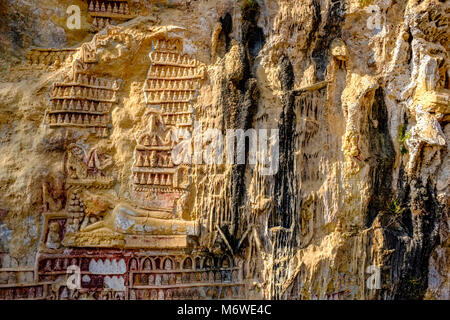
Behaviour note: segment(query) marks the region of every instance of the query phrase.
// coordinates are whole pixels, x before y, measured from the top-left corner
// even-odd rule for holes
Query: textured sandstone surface
[[[0,7],[0,299],[221,299],[225,298],[272,299],[449,299],[449,202],[450,70],[449,43],[450,2],[434,0],[342,0],[142,1],[42,1],[6,0]],[[269,156],[279,153],[277,170],[269,174],[263,164],[250,165],[251,153],[245,152],[245,164],[173,163],[183,134],[193,137],[183,145],[216,149],[204,132],[211,127],[225,134],[228,129],[278,130],[278,140],[269,141]],[[82,276],[80,288],[67,288],[67,271],[70,264],[81,268]],[[72,4],[80,7],[80,29],[68,29],[66,8]],[[194,129],[201,123],[203,134]]]

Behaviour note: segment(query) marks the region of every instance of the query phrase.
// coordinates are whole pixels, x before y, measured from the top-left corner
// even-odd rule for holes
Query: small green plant
[[[402,214],[406,209],[407,208],[402,208],[402,206],[400,205],[398,200],[392,200],[388,208],[388,212],[392,215],[396,216]]]
[[[364,7],[370,5],[372,2],[372,0],[360,0],[360,4]]]
[[[402,124],[404,125],[400,125],[398,131],[398,141],[400,145],[400,150],[402,155],[408,153],[408,149],[406,147],[406,142],[411,136],[411,132],[406,132],[407,129],[406,125]]]
[[[386,228],[390,226],[397,221],[397,218],[407,209],[402,207],[398,200],[392,200],[386,209],[386,210],[383,211],[384,213],[389,215],[389,223],[385,226]]]

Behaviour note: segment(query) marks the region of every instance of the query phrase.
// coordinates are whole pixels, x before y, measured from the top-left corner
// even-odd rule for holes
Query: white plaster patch
[[[117,260],[113,259],[112,260],[108,259],[104,260],[100,259],[96,262],[93,258],[89,264],[89,272],[93,273],[94,274],[122,274],[126,272],[127,268],[125,264],[125,260],[121,259],[120,259],[118,263]]]
[[[122,215],[120,212],[117,216],[116,221],[116,227],[122,230],[127,230],[132,227],[135,223],[134,221],[123,216]]]
[[[124,278],[122,277],[113,276],[113,277],[106,276],[104,279],[104,282],[105,288],[109,288],[118,291],[123,291],[127,288],[125,288]]]

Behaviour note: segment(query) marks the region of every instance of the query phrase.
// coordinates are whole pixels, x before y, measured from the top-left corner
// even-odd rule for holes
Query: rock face
[[[449,299],[449,200],[450,72],[449,41],[450,3],[446,1],[337,0],[147,1],[38,1],[8,0],[1,5],[0,155],[0,299]]]

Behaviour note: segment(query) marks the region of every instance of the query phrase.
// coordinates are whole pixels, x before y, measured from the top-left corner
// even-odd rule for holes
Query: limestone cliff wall
[[[0,4],[0,63],[0,267],[23,274],[34,271],[34,279],[10,279],[12,272],[0,270],[0,288],[11,289],[14,283],[27,283],[33,288],[44,282],[55,284],[44,290],[43,298],[65,298],[60,289],[65,278],[46,274],[42,258],[64,259],[64,254],[84,254],[85,250],[99,250],[94,256],[103,257],[101,250],[121,250],[123,257],[148,256],[162,268],[186,270],[187,257],[201,256],[198,270],[213,266],[239,271],[229,282],[235,284],[241,297],[272,299],[449,299],[448,266],[449,110],[450,79],[449,34],[450,6],[449,1],[427,0],[422,1],[360,0],[127,1],[129,12],[118,4],[115,13],[84,1],[38,1],[9,0]],[[267,164],[251,164],[252,153],[246,150],[244,164],[194,162],[174,165],[168,157],[181,127],[193,138],[187,145],[218,150],[205,135],[205,129],[216,129],[225,136],[228,130],[267,130],[278,135],[268,142],[268,152],[259,149],[257,157],[276,159],[276,168],[267,174]],[[205,285],[205,290],[189,294],[204,298],[224,298],[230,292]],[[67,6],[78,5],[81,13],[80,28],[69,29]],[[153,293],[141,293],[128,282],[126,298],[154,298]],[[173,295],[152,286],[159,298]],[[7,290],[0,298],[17,298],[17,294]],[[173,259],[168,268],[162,254]],[[201,283],[218,281],[213,276]]]

